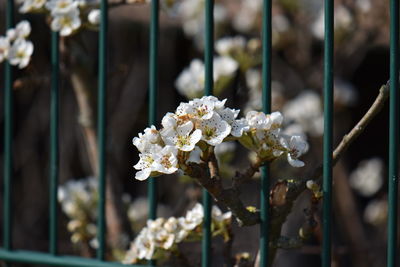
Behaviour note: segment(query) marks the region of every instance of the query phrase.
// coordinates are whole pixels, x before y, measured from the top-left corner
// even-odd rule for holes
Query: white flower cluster
[[[31,27],[29,22],[24,20],[18,23],[15,28],[8,29],[5,36],[0,36],[0,63],[6,60],[12,65],[17,66],[21,69],[26,67],[29,63],[32,54],[34,49],[32,42],[26,39],[31,33]]]
[[[58,192],[58,199],[61,205],[63,212],[67,215],[70,220],[68,224],[68,230],[72,233],[71,240],[73,243],[77,243],[85,241],[90,241],[91,244],[95,244],[96,231],[97,227],[94,223],[97,217],[97,206],[98,200],[97,181],[93,176],[86,179],[76,180],[72,180],[59,187]]]
[[[36,12],[49,12],[51,17],[51,29],[60,33],[61,36],[69,36],[78,30],[83,25],[83,20],[87,20],[90,24],[97,25],[99,22],[100,11],[96,8],[99,4],[99,0],[18,0],[21,5],[19,10],[21,13]]]
[[[148,220],[147,225],[138,235],[132,243],[123,261],[124,264],[133,264],[137,263],[141,260],[150,260],[158,257],[155,255],[160,255],[159,251],[171,251],[176,249],[177,243],[200,240],[201,238],[201,233],[200,229],[204,216],[203,206],[201,204],[197,203],[192,210],[189,210],[184,217],[175,218],[174,216],[167,219],[161,218],[154,220]],[[213,235],[223,234],[227,231],[227,227],[231,222],[231,212],[223,213],[218,207],[214,206],[212,208],[212,223]]]
[[[163,129],[157,130],[154,125],[146,129],[132,140],[140,153],[140,160],[134,167],[137,171],[135,178],[139,180],[144,180],[151,176],[156,176],[162,174],[170,174],[176,172],[179,168],[184,169],[188,161],[199,162],[200,151],[206,151],[209,146],[216,146],[222,143],[228,137],[238,140],[246,147],[256,152],[262,161],[270,161],[286,153],[289,162],[292,166],[301,167],[304,163],[297,159],[308,150],[308,144],[299,136],[287,136],[282,134],[280,130],[283,118],[280,112],[269,114],[253,111],[248,112],[245,118],[237,119],[240,110],[233,109],[225,107],[226,99],[221,101],[213,96],[205,96],[200,99],[197,98],[187,103],[181,103],[174,113],[167,113],[162,120]]]
[[[204,84],[205,70],[203,62],[199,59],[194,59],[191,63],[189,67],[184,69],[178,77],[175,83],[175,85],[178,91],[189,99],[192,99],[196,97],[200,97],[204,91]],[[231,81],[234,75],[238,68],[238,63],[234,60],[229,57],[222,56],[224,57],[218,57],[213,60],[213,69],[214,89],[217,94]]]

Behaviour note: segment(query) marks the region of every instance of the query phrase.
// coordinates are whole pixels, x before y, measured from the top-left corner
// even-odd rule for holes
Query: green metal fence
[[[13,79],[12,67],[6,62],[5,67],[4,106],[5,125],[4,132],[4,145],[3,246],[0,250],[0,258],[9,264],[16,262],[62,266],[112,267],[125,265],[104,261],[106,221],[105,213],[106,159],[105,153],[106,139],[106,130],[107,46],[108,13],[106,0],[101,0],[101,19],[99,35],[99,53],[98,122],[99,180],[98,235],[99,247],[97,251],[97,259],[89,259],[58,254],[57,249],[58,238],[57,229],[57,197],[59,158],[58,140],[59,94],[58,90],[59,76],[59,35],[53,32],[51,39],[51,58],[52,74],[51,79],[50,130],[51,153],[50,160],[50,208],[49,253],[13,250],[12,245],[12,175],[13,99],[12,85]],[[399,0],[390,0],[390,102],[389,169],[388,181],[389,203],[387,267],[396,267],[397,219],[398,156],[399,144],[399,84],[398,80],[399,70]],[[331,266],[332,160],[333,104],[333,32],[334,10],[333,0],[325,0],[324,112],[323,195],[323,232],[322,267]],[[151,6],[149,100],[149,125],[156,124],[158,73],[159,0],[152,0]],[[262,40],[263,46],[263,68],[262,72],[263,90],[263,111],[267,113],[271,112],[271,38],[272,0],[264,0]],[[261,188],[260,258],[260,266],[268,266],[268,234],[269,186],[268,165],[262,168]],[[213,0],[205,0],[205,11],[205,95],[211,95],[213,91]],[[203,201],[205,214],[204,219],[202,247],[202,267],[211,266],[211,196],[204,190]],[[149,218],[155,219],[157,206],[156,199],[157,186],[156,179],[148,179]],[[11,29],[14,25],[14,0],[7,0],[6,13],[6,26]],[[156,262],[149,262],[149,266],[154,266]]]

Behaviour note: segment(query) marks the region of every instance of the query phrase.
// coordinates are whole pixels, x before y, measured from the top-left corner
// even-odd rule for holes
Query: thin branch
[[[285,181],[288,187],[285,206],[272,207],[270,226],[271,235],[270,236],[271,240],[275,240],[280,237],[282,226],[292,209],[294,202],[298,197],[306,188],[306,183],[309,179],[321,183],[322,170],[323,166],[321,165],[313,171],[311,175],[297,181]],[[382,109],[389,95],[389,83],[388,83],[380,88],[378,96],[368,111],[350,132],[350,133],[344,136],[342,140],[333,153],[333,166],[335,165],[347,149],[365,129],[371,121]],[[272,263],[276,252],[276,248],[270,248],[270,262]]]
[[[247,210],[238,196],[237,186],[235,186],[235,180],[241,182],[236,182],[237,185],[246,180],[256,172],[257,165],[253,166],[243,174],[238,174],[234,180],[234,186],[224,189],[218,174],[213,171],[213,173],[207,171],[207,163],[202,163],[198,164],[194,163],[190,163],[185,171],[187,175],[191,176],[213,196],[216,201],[226,206],[236,217],[241,226],[250,226],[259,223],[260,219],[258,210],[254,212]],[[294,202],[297,198],[306,188],[306,182],[311,179],[319,181],[322,173],[322,166],[320,166],[310,175],[305,178],[298,180],[284,181],[279,183],[280,191],[285,192],[284,201],[278,206],[271,206],[271,219],[270,223],[271,235],[271,240],[277,240],[280,236],[282,226],[291,210]],[[362,133],[373,118],[379,113],[388,97],[388,84],[381,86],[379,94],[375,101],[367,112],[355,127],[351,130],[349,134],[345,135],[333,154],[333,164],[334,166],[353,141]],[[273,259],[277,248],[273,248],[270,259]],[[212,170],[213,166],[216,162],[211,159],[209,162]],[[282,186],[287,188],[282,191]]]

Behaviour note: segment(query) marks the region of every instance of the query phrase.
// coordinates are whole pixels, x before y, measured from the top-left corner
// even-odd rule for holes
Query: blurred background
[[[138,153],[131,140],[147,126],[149,30],[149,3],[139,0],[111,1],[109,16],[109,57],[107,99],[107,175],[108,179],[107,204],[109,259],[121,259],[129,243],[145,224],[147,215],[146,184],[134,179],[135,171],[132,166],[138,162]],[[13,247],[19,249],[48,251],[49,107],[50,85],[50,38],[49,17],[41,13],[16,13],[16,20],[29,20],[33,29],[30,38],[34,45],[34,51],[29,66],[22,70],[15,69],[13,212]],[[274,0],[273,5],[272,98],[273,110],[282,112],[287,133],[300,134],[307,138],[311,150],[303,157],[305,168],[294,169],[282,160],[276,160],[272,165],[272,179],[301,177],[321,162],[323,125],[322,110],[323,58],[323,3],[318,0]],[[88,27],[61,39],[60,130],[60,184],[65,192],[79,187],[92,197],[78,196],[87,200],[89,207],[80,215],[85,227],[71,225],[71,207],[65,207],[66,198],[60,197],[60,253],[92,256],[96,245],[92,224],[97,216],[90,213],[90,206],[96,201],[94,189],[83,182],[96,175],[95,131],[96,127],[97,51],[97,27]],[[334,266],[384,266],[386,259],[386,174],[388,143],[388,112],[386,106],[334,168],[334,233],[333,256]],[[376,0],[336,0],[335,5],[335,107],[334,126],[335,144],[354,126],[373,102],[380,88],[389,78],[389,29],[388,2]],[[242,116],[247,110],[261,110],[261,0],[215,0],[215,39],[216,43],[214,80],[215,90],[220,98],[228,98],[227,107],[241,109]],[[161,0],[160,17],[158,123],[166,112],[173,112],[180,102],[201,96],[204,82],[201,75],[203,70],[204,0]],[[156,178],[158,182],[159,217],[180,216],[201,199],[201,190],[190,178],[179,175],[169,175]],[[319,266],[321,232],[318,227],[312,238],[301,249],[279,250],[274,266]],[[258,250],[258,226],[239,228],[233,221],[232,256],[248,251],[249,257],[242,266],[252,266]],[[219,148],[218,156],[224,176],[228,182],[235,169],[244,168],[254,157],[234,142]],[[304,219],[303,209],[308,206],[309,194],[305,192],[297,202],[284,227],[283,235],[295,236]],[[242,196],[247,205],[259,206],[259,182],[257,178],[244,186]],[[222,238],[216,237],[213,243],[214,266],[230,266],[224,258]],[[200,247],[196,242],[182,248],[196,267],[199,263]],[[5,1],[0,1],[0,36],[5,34]],[[0,165],[3,165],[3,149],[0,150]],[[4,76],[0,74],[0,84],[4,85]],[[0,73],[4,73],[4,64],[0,64]]]

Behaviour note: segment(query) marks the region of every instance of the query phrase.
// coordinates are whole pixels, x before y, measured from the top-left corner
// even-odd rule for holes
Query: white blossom
[[[154,161],[154,170],[158,172],[166,174],[170,174],[176,172],[178,169],[177,150],[174,146],[170,146],[166,145],[159,153],[155,154]]]
[[[249,131],[250,127],[248,124],[247,120],[244,118],[240,118],[242,119],[236,120],[234,121],[231,126],[231,132],[232,136],[239,137],[241,137],[245,131],[246,132]]]
[[[160,136],[159,132],[155,127],[153,124],[150,128],[145,129],[143,134],[139,132],[139,137],[134,137],[132,141],[139,151],[143,153],[149,151],[153,145],[161,143],[160,142]]]
[[[222,213],[222,212],[218,207],[214,205],[211,212],[212,214],[212,218],[218,222],[222,222],[228,220],[230,220],[232,216],[232,213],[229,211],[225,213]]]
[[[64,15],[72,12],[76,12],[77,9],[78,11],[78,2],[77,2],[73,0],[51,0],[46,3],[46,7],[51,13],[51,15],[55,16],[60,15]]]
[[[34,49],[32,42],[28,41],[24,39],[19,39],[14,42],[9,50],[8,57],[8,59],[11,65],[17,65],[21,69],[25,67],[29,64],[30,59]]]
[[[286,148],[288,149],[287,155],[288,163],[294,167],[302,167],[304,166],[304,162],[300,161],[298,158],[302,155],[308,151],[308,145],[306,141],[304,140],[299,136],[292,136],[289,141],[289,142],[284,138],[282,138],[282,145]]]
[[[155,250],[155,243],[153,237],[152,237],[149,229],[147,228],[143,228],[143,229],[135,240],[135,246],[137,250],[137,255],[139,259],[142,259],[151,260]]]
[[[185,217],[180,217],[178,220],[181,227],[188,231],[190,231],[194,229],[201,224],[203,220],[204,214],[203,208],[201,204],[197,203],[192,210],[190,210],[187,212]]]
[[[210,145],[215,146],[223,142],[224,138],[228,136],[230,134],[231,130],[231,126],[225,121],[216,113],[214,113],[212,117],[210,119],[204,120],[201,121],[199,127],[201,129],[202,133],[202,139]]]
[[[218,40],[217,41],[215,45],[215,49],[218,53],[219,54],[225,56],[229,56],[232,52],[245,50],[246,44],[246,39],[242,36],[236,36],[234,37],[225,37]]]
[[[194,163],[200,163],[201,161],[201,153],[202,153],[201,149],[197,146],[195,146],[195,147],[190,153],[189,157],[186,162],[187,163],[193,162]]]
[[[133,167],[137,170],[139,170],[140,171],[136,172],[135,178],[142,181],[148,178],[152,172],[156,170],[157,166],[155,162],[155,158],[158,153],[162,150],[162,147],[158,145],[155,145],[150,148],[152,149],[147,152],[139,154],[140,159],[139,162]]]
[[[99,9],[94,9],[90,11],[88,15],[88,20],[91,24],[95,25],[99,25],[100,23],[100,14],[101,14]]]
[[[172,128],[164,128],[162,132],[163,139],[167,145],[176,146],[179,150],[186,151],[192,151],[197,143],[201,139],[202,135],[201,130],[197,129],[192,132],[194,126],[191,121],[187,121],[187,122],[181,125],[177,125],[176,129]]]
[[[71,10],[65,13],[56,13],[54,14],[53,19],[51,23],[51,29],[54,31],[59,31],[61,36],[66,36],[70,35],[75,31],[81,26],[81,20],[79,16],[79,9],[71,9]]]
[[[45,3],[46,5],[47,0],[20,0],[19,3],[22,4],[20,8],[19,7],[19,12],[24,13],[33,12],[31,11],[39,10],[44,7]]]
[[[31,26],[29,22],[25,20],[23,20],[17,24],[15,28],[16,34],[16,39],[21,39],[26,38],[30,35],[31,31]]]

